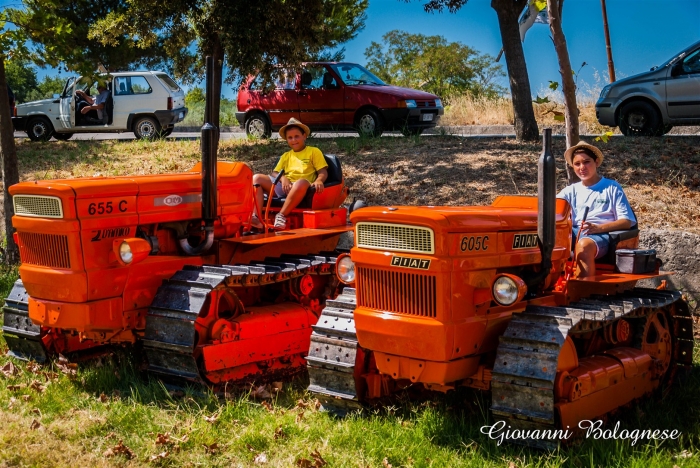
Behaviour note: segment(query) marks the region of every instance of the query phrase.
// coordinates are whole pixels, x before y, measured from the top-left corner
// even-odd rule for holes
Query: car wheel
[[[424,130],[424,128],[413,128],[403,127],[401,131],[402,134],[407,137],[413,136],[417,136],[422,134]]]
[[[135,121],[133,128],[133,131],[137,139],[150,140],[156,138],[160,133],[160,127],[156,120],[150,117],[142,117]]]
[[[362,135],[377,137],[380,137],[383,132],[383,123],[377,112],[372,109],[365,109],[358,114],[356,120],[356,130]]]
[[[51,123],[47,118],[43,117],[38,117],[40,118],[35,118],[29,121],[27,127],[27,134],[31,141],[48,141],[54,133],[53,127]]]
[[[56,140],[65,141],[69,140],[74,134],[72,133],[54,133],[53,136]]]
[[[258,138],[270,138],[271,134],[271,128],[267,120],[263,114],[259,113],[254,113],[247,119],[245,125],[246,133],[249,137]]]
[[[626,136],[652,136],[660,134],[663,130],[660,124],[660,117],[655,107],[647,102],[639,101],[626,104],[620,111],[620,121],[619,126],[622,133]]]

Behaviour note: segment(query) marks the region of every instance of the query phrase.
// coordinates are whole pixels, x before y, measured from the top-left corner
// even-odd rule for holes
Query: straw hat
[[[305,125],[297,119],[292,117],[287,124],[279,129],[279,134],[281,138],[286,139],[286,129],[291,126],[295,126],[301,129],[308,138],[310,131],[309,127]]]
[[[589,150],[596,155],[596,161],[599,165],[603,162],[604,157],[603,153],[597,147],[582,141],[575,145],[570,147],[566,150],[564,155],[567,162],[570,166],[573,166],[573,162],[572,159],[574,151],[580,148],[585,148]]]

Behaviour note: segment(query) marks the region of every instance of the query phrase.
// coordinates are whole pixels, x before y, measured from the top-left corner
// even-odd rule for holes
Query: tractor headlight
[[[336,264],[336,273],[339,279],[344,283],[349,284],[355,282],[355,265],[350,256],[346,254],[339,257]]]
[[[492,289],[493,297],[498,304],[505,306],[511,305],[523,299],[527,291],[527,287],[522,279],[516,276],[504,274],[497,277],[493,284]]]
[[[129,244],[125,241],[120,244],[119,249],[119,256],[122,262],[126,264],[131,263],[133,259],[133,255],[132,250]]]

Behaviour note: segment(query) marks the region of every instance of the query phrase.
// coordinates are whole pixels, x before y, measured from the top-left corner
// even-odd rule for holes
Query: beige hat
[[[301,129],[308,138],[310,131],[309,127],[305,125],[297,119],[292,117],[287,124],[279,129],[279,134],[281,138],[286,139],[286,129],[291,126],[295,126]]]
[[[604,157],[603,153],[597,147],[582,141],[575,145],[570,147],[566,150],[564,155],[567,162],[570,166],[573,166],[572,156],[575,151],[580,148],[585,148],[592,152],[592,153],[596,155],[596,161],[599,165],[603,162]]]

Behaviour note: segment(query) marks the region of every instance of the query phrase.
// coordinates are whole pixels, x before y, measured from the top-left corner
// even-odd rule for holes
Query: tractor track
[[[149,365],[148,371],[169,383],[179,384],[183,381],[208,385],[201,373],[196,353],[197,337],[195,322],[206,305],[207,298],[214,289],[223,285],[233,289],[245,287],[253,287],[282,282],[307,274],[327,275],[332,273],[338,254],[334,252],[323,252],[313,255],[289,255],[252,262],[248,264],[187,266],[162,283],[150,307],[146,320],[145,336],[142,341]]]
[[[693,339],[692,318],[679,292],[637,288],[611,297],[593,296],[565,307],[528,306],[523,313],[514,314],[505,332],[500,338],[495,364],[492,374],[492,412],[496,420],[504,420],[510,428],[522,430],[558,430],[555,412],[554,387],[559,354],[569,334],[603,327],[621,318],[644,318],[653,311],[666,309],[672,314],[672,327],[673,353],[667,375],[673,376],[677,370],[687,371],[692,364]],[[519,439],[515,442],[546,449],[556,448],[558,442],[553,440]]]
[[[16,358],[24,360],[31,360],[41,363],[45,362],[47,358],[47,352],[41,338],[41,327],[32,323],[28,313],[28,296],[21,279],[18,279],[6,299],[3,308],[3,325],[2,329],[4,337],[9,349],[8,354]]]

